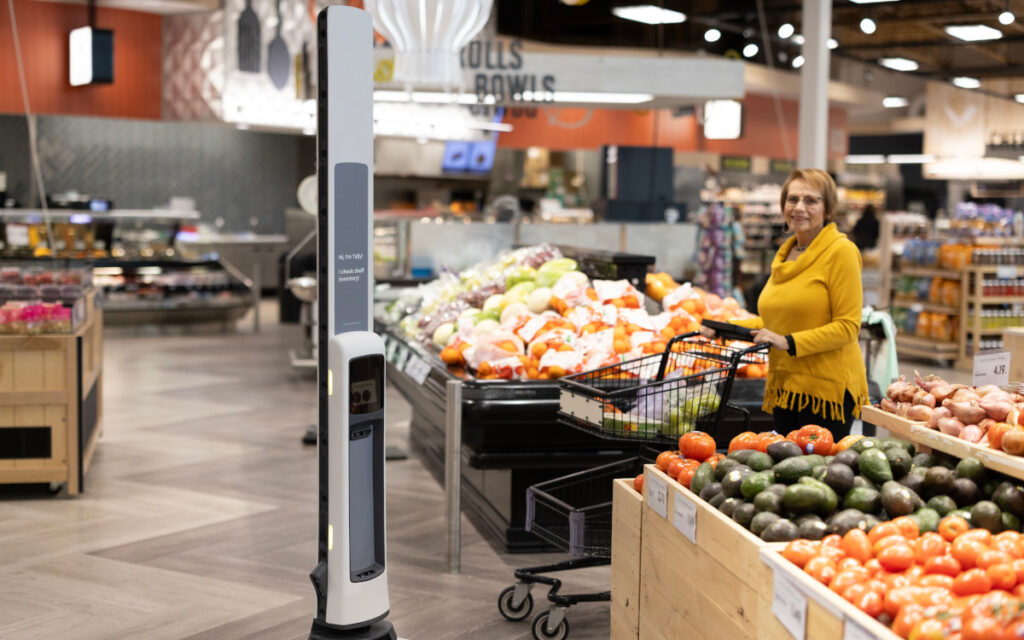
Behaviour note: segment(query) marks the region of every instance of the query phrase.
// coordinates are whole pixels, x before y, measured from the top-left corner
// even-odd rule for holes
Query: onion
[[[976,402],[980,400],[980,398],[974,390],[964,385],[959,385],[948,399],[950,399],[955,402]]]
[[[947,399],[942,405],[949,408],[953,415],[965,424],[976,424],[986,417],[986,413],[984,409],[970,402],[960,402]]]
[[[911,406],[907,413],[907,417],[909,420],[926,422],[931,419],[933,412],[932,408],[922,404],[918,404]]]
[[[1016,428],[1010,428],[1003,436],[1001,444],[1004,451],[1014,455],[1020,455],[1024,454],[1024,429]]]
[[[979,406],[986,414],[997,421],[1004,421],[1009,413],[1013,409],[1013,405],[1004,398],[1005,395],[1000,390],[999,394],[991,393],[983,397]]]
[[[942,378],[935,375],[929,375],[923,379],[920,376],[919,372],[915,369],[915,383],[926,391],[932,391],[933,388],[940,385],[948,384]]]
[[[902,392],[905,387],[909,386],[902,375],[900,378],[889,385],[886,390],[886,397],[895,400]]]
[[[1004,393],[1001,388],[993,384],[989,384],[981,387],[977,387],[975,391],[979,397],[984,397],[990,394],[995,392]]]
[[[897,412],[897,405],[894,401],[887,397],[881,399],[880,406],[881,409],[889,413],[896,414]]]
[[[958,436],[964,427],[965,425],[961,421],[954,417],[943,418],[938,421],[938,427],[941,432],[949,435]]]
[[[931,429],[938,429],[938,421],[943,418],[947,418],[952,417],[952,413],[946,408],[940,406],[933,411],[931,418],[927,422],[926,426]]]
[[[974,424],[970,424],[965,426],[960,432],[959,437],[970,442],[975,443],[980,441],[984,434],[978,425]]]
[[[944,382],[933,387],[928,391],[935,397],[937,402],[941,403],[944,400],[954,391],[954,386]]]

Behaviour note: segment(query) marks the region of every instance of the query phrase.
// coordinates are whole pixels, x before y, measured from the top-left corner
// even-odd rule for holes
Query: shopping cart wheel
[[[498,608],[501,615],[510,621],[517,622],[525,619],[531,614],[534,603],[532,596],[528,591],[524,598],[517,608],[514,603],[515,599],[516,586],[509,586],[500,593],[498,600]]]
[[[564,640],[568,637],[569,631],[569,625],[568,621],[564,616],[564,609],[558,609],[555,618],[560,618],[552,630],[549,624],[551,620],[551,611],[545,611],[537,615],[534,619],[532,625],[532,631],[533,637],[537,640]]]

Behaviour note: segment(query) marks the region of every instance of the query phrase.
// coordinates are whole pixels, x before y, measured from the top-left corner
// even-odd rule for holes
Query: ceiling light
[[[931,154],[892,154],[887,157],[887,162],[894,164],[921,164],[934,162],[937,158]]]
[[[879,59],[879,64],[885,67],[893,70],[906,72],[915,71],[919,68],[919,64],[916,61],[900,57],[894,58],[883,58]]]
[[[803,35],[801,34],[795,34],[792,39],[794,43],[798,45],[802,45],[805,43],[805,39]]]
[[[831,50],[835,49],[839,46],[837,40],[833,38],[828,38],[827,43],[827,48]]]
[[[887,108],[898,108],[905,107],[909,105],[909,101],[907,98],[894,96],[888,96],[883,99],[883,106]]]
[[[973,25],[948,25],[944,27],[946,33],[958,39],[971,42],[978,41],[984,41],[1000,39],[1004,35],[999,30],[986,25],[977,24]]]
[[[1003,25],[1008,25],[1012,24],[1015,20],[1015,16],[1012,12],[1008,11],[1003,11],[998,17],[998,21]]]
[[[783,39],[788,39],[794,34],[795,30],[792,24],[786,23],[779,27],[778,32],[778,36]]]
[[[885,156],[880,154],[873,155],[848,155],[845,160],[847,164],[885,164]]]
[[[1024,93],[1020,94],[1016,94],[1014,97],[1015,101],[1019,103],[1024,103]]]
[[[869,35],[875,33],[877,27],[874,21],[870,18],[863,18],[860,22],[859,26],[862,32]]]
[[[759,49],[758,45],[753,43],[749,43],[744,46],[742,52],[743,56],[747,58],[752,58],[758,53]]]
[[[981,83],[979,79],[968,77],[954,77],[952,83],[956,86],[965,89],[976,89],[980,87]]]
[[[618,17],[651,25],[683,23],[686,19],[686,15],[680,12],[655,6],[650,4],[641,5],[612,8],[612,13]]]
[[[650,101],[654,99],[653,94],[641,93],[621,93],[599,92],[584,92],[554,91],[553,96],[555,102],[606,103],[629,104],[637,104]]]
[[[706,102],[704,106],[704,136],[708,139],[737,139],[741,137],[742,133],[743,108],[741,102],[734,100],[712,100]]]
[[[803,55],[799,55],[793,59],[792,64],[793,68],[799,68],[803,66],[805,59]]]
[[[717,42],[721,37],[721,32],[717,29],[712,28],[707,30],[704,35],[705,40],[710,43]]]

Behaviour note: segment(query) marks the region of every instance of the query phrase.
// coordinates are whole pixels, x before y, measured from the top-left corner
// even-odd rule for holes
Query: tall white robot
[[[372,330],[372,302],[373,28],[369,13],[346,6],[330,6],[318,15],[318,267],[319,333],[318,368],[319,416],[318,432],[319,485],[318,562],[310,576],[317,594],[317,608],[309,640],[396,640],[396,633],[385,619],[389,612],[385,543],[384,343]]]

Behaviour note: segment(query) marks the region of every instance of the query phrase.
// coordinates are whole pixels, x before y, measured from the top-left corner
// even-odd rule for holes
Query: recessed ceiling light
[[[785,23],[779,27],[778,32],[778,36],[783,39],[787,39],[791,37],[794,33],[795,29],[791,23]]]
[[[876,31],[877,27],[874,21],[870,18],[863,18],[859,24],[861,31],[866,34],[872,34]]]
[[[1003,11],[998,17],[998,21],[1003,25],[1008,25],[1012,24],[1015,20],[1015,16],[1012,12],[1008,11]]]
[[[749,58],[753,57],[757,54],[759,50],[759,46],[754,43],[748,43],[743,47],[742,53],[744,57]]]
[[[883,99],[883,106],[887,108],[900,108],[908,106],[909,102],[907,98],[895,96],[888,96]]]
[[[805,59],[803,55],[799,55],[793,59],[792,64],[793,68],[799,68],[803,66]]]
[[[704,35],[705,40],[710,43],[717,42],[721,37],[721,32],[717,29],[712,28],[707,30]]]
[[[879,64],[887,68],[898,71],[908,72],[917,70],[920,66],[916,61],[900,57],[894,58],[883,58],[879,59]]]
[[[839,45],[836,39],[832,38],[828,38],[827,43],[827,45],[828,49],[833,50],[831,49],[836,49]]]
[[[999,30],[986,25],[977,24],[973,25],[948,25],[943,28],[947,34],[961,40],[973,42],[976,41],[984,41],[1000,39],[1004,35]]]
[[[612,8],[612,13],[618,17],[643,23],[652,25],[663,24],[672,24],[681,23],[686,20],[686,15],[680,12],[647,4],[641,5]]]
[[[1016,94],[1014,97],[1015,101],[1019,103],[1024,103],[1024,93],[1020,94]]]
[[[981,83],[978,79],[970,77],[956,77],[951,81],[955,86],[966,89],[976,89],[980,87]]]
[[[792,39],[794,43],[798,45],[802,45],[805,43],[805,39],[803,35],[801,34],[795,34]]]

